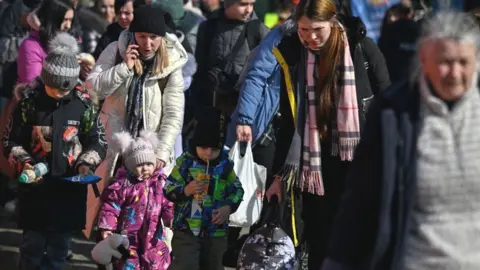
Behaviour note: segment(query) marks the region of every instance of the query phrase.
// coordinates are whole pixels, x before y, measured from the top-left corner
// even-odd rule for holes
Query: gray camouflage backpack
[[[247,238],[240,252],[237,264],[237,270],[282,270],[297,269],[296,251],[292,240],[291,239],[280,226],[279,217],[278,203],[275,196],[271,199],[271,204],[265,217],[264,225],[258,229]]]

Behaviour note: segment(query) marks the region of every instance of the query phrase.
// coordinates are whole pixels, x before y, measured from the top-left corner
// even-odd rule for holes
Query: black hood
[[[120,26],[117,22],[116,22],[109,25],[108,26],[106,32],[107,35],[113,36],[117,36],[117,40],[118,38],[118,37],[123,30],[126,30]]]
[[[356,44],[357,43],[365,38],[367,33],[365,24],[363,22],[359,17],[340,15],[339,14],[338,20],[345,26],[349,40]]]

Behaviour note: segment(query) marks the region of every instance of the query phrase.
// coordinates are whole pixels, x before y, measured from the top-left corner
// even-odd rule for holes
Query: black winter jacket
[[[403,269],[401,262],[404,252],[405,236],[408,229],[408,219],[413,206],[414,187],[416,186],[415,164],[416,160],[416,136],[419,126],[419,115],[420,97],[417,84],[403,82],[394,85],[376,98],[369,112],[365,131],[358,147],[347,178],[347,188],[340,207],[339,213],[333,226],[334,229],[330,240],[329,257],[326,261],[323,270],[383,270],[387,269],[398,270]]]
[[[389,24],[383,26],[380,38],[379,37],[378,45],[385,58],[392,83],[402,81],[409,77],[413,65],[417,54],[416,47],[417,40],[420,34],[420,24],[412,20],[400,20],[393,23]]]
[[[212,106],[214,85],[217,82],[210,80],[208,74],[211,69],[216,68],[226,72],[233,82],[232,89],[236,82],[235,78],[238,78],[242,71],[249,54],[254,48],[250,48],[247,39],[244,40],[239,51],[232,59],[228,59],[232,50],[240,36],[246,26],[246,22],[226,18],[224,14],[224,8],[216,11],[215,16],[200,24],[197,37],[197,43],[195,53],[195,58],[198,64],[197,72],[194,77],[192,88],[195,102],[208,106]],[[268,32],[268,28],[261,22],[256,29],[252,29],[256,33],[247,33],[247,35],[258,36],[258,44]],[[207,29],[213,19],[215,22],[215,29]],[[254,12],[249,20],[250,21],[259,19]],[[207,31],[214,31],[212,35],[207,35]],[[225,70],[225,66],[230,66],[230,70]],[[212,37],[212,40],[206,40],[208,36]]]
[[[93,55],[95,59],[98,59],[100,55],[107,46],[111,43],[115,41],[118,41],[118,39],[121,33],[125,29],[121,27],[117,22],[110,24],[107,28],[106,32],[102,35],[100,39],[99,39],[94,52]]]
[[[107,145],[104,128],[98,117],[99,113],[98,106],[93,103],[86,92],[79,85],[65,97],[59,100],[55,100],[47,95],[42,84],[36,80],[34,83],[22,89],[16,89],[22,97],[9,120],[3,140],[4,146],[4,154],[11,166],[15,168],[17,175],[22,171],[25,163],[35,164],[41,162],[48,164],[49,171],[40,182],[32,184],[21,184],[19,195],[20,225],[22,229],[54,230],[64,232],[83,228],[85,224],[86,208],[86,197],[87,187],[81,184],[66,182],[60,178],[76,175],[78,166],[84,164],[89,166],[93,172],[106,155]]]

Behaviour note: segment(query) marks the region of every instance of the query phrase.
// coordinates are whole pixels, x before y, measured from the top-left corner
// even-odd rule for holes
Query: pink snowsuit
[[[124,168],[120,168],[117,173],[115,182],[110,185],[102,194],[101,198],[102,202],[102,206],[99,214],[98,225],[99,229],[120,233],[122,230],[126,230],[130,245],[129,249],[130,253],[130,258],[126,261],[120,261],[115,264],[115,269],[128,270],[166,270],[170,263],[170,256],[168,247],[162,239],[164,239],[163,230],[160,220],[161,217],[165,224],[171,224],[173,217],[173,204],[164,197],[162,189],[166,179],[165,174],[160,170],[155,171],[153,175],[148,179],[142,181],[138,181],[135,176],[130,174]]]

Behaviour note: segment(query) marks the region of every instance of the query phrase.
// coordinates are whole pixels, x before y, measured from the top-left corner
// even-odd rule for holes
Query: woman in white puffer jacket
[[[105,126],[107,139],[110,143],[113,134],[120,131],[128,131],[133,137],[137,137],[140,130],[144,129],[157,132],[160,144],[156,152],[159,168],[173,161],[173,147],[182,127],[184,111],[184,81],[182,73],[182,69],[188,58],[186,51],[178,40],[175,34],[166,33],[165,16],[162,10],[148,6],[143,6],[136,9],[134,19],[129,28],[120,35],[118,42],[111,43],[102,53],[87,79],[86,84],[91,94],[100,100],[105,100],[101,112],[100,117]],[[112,177],[118,160],[118,153],[113,153],[109,150],[105,160],[98,168],[95,174],[107,180],[98,188],[102,191]],[[89,210],[89,216],[93,216],[91,211],[98,212],[98,199],[93,205],[89,197]],[[92,218],[87,217],[87,229],[93,222]]]

